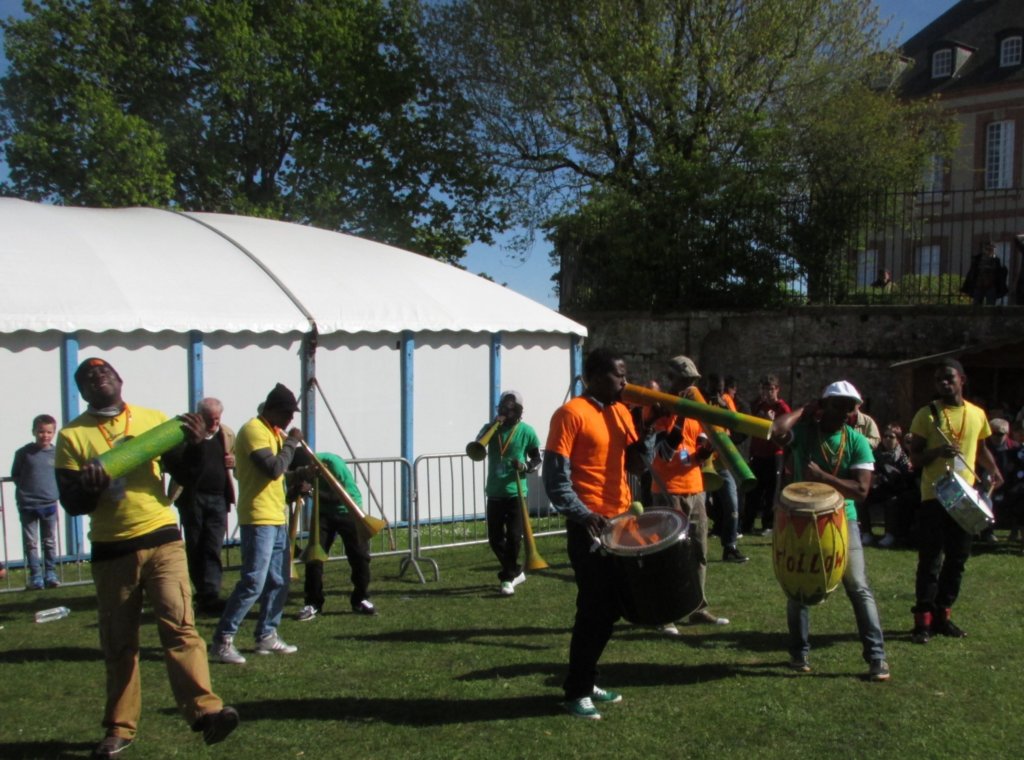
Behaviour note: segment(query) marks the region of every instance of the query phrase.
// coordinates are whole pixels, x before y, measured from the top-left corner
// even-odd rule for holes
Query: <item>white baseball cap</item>
[[[499,397],[499,404],[507,397],[512,397],[515,403],[521,407],[524,406],[523,397],[520,392],[513,390],[504,390]]]
[[[829,384],[824,390],[822,394],[822,398],[839,397],[853,399],[859,403],[864,403],[855,387],[849,381],[841,380]]]

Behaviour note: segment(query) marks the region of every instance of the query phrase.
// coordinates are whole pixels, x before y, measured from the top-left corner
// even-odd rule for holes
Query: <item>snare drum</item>
[[[774,514],[773,533],[773,565],[776,577],[788,597],[805,605],[821,604],[841,582],[847,565],[848,535],[844,498],[837,490],[826,484],[814,482],[795,482],[782,489]]]
[[[632,623],[644,625],[661,625],[679,620],[695,611],[702,602],[696,547],[688,540],[688,519],[679,512],[667,510],[652,510],[637,516],[627,513],[613,519],[601,536],[602,547],[614,560],[617,571],[617,592],[624,617]]]
[[[937,499],[962,529],[975,536],[994,524],[994,517],[988,505],[983,501],[975,488],[970,485],[958,473],[950,471],[938,479],[933,485]]]

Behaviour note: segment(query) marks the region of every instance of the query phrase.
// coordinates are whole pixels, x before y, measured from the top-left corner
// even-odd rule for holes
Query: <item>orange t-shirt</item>
[[[695,458],[685,463],[679,457],[679,451],[684,450],[692,456],[696,450],[698,438],[702,431],[701,423],[695,419],[685,418],[682,423],[682,439],[671,460],[667,461],[656,455],[651,466],[669,493],[680,495],[690,495],[702,492],[704,488],[702,472]],[[659,419],[655,424],[655,429],[659,431],[672,430],[679,418],[676,416]],[[665,492],[658,477],[654,477],[652,484],[653,491],[659,493]]]
[[[545,449],[566,457],[571,465],[571,478],[574,492],[589,510],[610,518],[627,511],[632,498],[626,470],[626,448],[638,439],[631,417],[623,404],[616,402],[600,408],[594,400],[582,396],[572,399],[557,410],[552,417]]]

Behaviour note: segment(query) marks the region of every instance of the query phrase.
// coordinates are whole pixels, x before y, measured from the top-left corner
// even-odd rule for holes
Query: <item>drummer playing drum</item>
[[[795,410],[774,420],[773,439],[788,449],[792,456],[793,482],[811,481],[828,484],[844,497],[849,539],[846,568],[842,580],[845,591],[853,606],[864,659],[869,665],[868,678],[873,681],[887,681],[890,677],[877,605],[868,582],[856,513],[855,502],[864,500],[870,489],[874,460],[868,440],[846,423],[847,418],[862,400],[853,384],[840,380],[826,387],[819,402]],[[809,672],[809,607],[790,597],[787,601],[787,620],[789,635],[789,668],[804,673]]]
[[[937,367],[934,377],[937,400],[918,410],[912,422],[911,462],[916,469],[922,469],[919,546],[912,639],[915,643],[926,644],[933,633],[961,639],[966,633],[951,621],[951,609],[958,596],[965,566],[970,553],[972,536],[953,519],[937,498],[935,483],[945,475],[948,468],[966,481],[967,485],[974,484],[975,461],[991,474],[992,489],[1002,486],[1003,478],[990,451],[983,441],[992,434],[985,411],[964,399],[963,393],[966,377],[959,361],[946,359]]]
[[[567,711],[574,717],[595,720],[602,717],[594,705],[621,702],[621,695],[596,686],[597,663],[622,612],[615,589],[615,566],[613,558],[593,549],[609,520],[627,511],[632,500],[627,477],[627,469],[639,475],[650,463],[653,451],[653,437],[639,439],[629,412],[620,400],[626,381],[626,364],[619,353],[598,347],[588,354],[584,363],[585,394],[568,401],[552,415],[543,461],[543,480],[548,499],[567,520],[567,548],[577,587],[576,613],[570,645],[568,674],[563,686]]]

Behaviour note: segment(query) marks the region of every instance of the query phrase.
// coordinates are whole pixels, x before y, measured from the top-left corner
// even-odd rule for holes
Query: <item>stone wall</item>
[[[881,423],[895,419],[907,426],[915,409],[926,402],[931,392],[931,362],[925,361],[894,369],[890,365],[956,350],[971,378],[971,356],[991,345],[1007,346],[999,395],[1009,401],[1024,402],[1024,368],[1016,342],[1024,343],[1024,307],[997,307],[975,308],[873,306],[869,307],[807,307],[768,312],[698,312],[645,317],[619,313],[591,313],[570,315],[587,326],[591,333],[586,346],[612,346],[625,352],[631,383],[662,378],[665,359],[683,353],[695,360],[701,372],[737,376],[741,396],[749,400],[757,395],[758,379],[767,372],[779,375],[783,398],[793,404],[815,398],[826,384],[838,379],[849,379],[866,399],[865,409]]]

